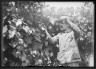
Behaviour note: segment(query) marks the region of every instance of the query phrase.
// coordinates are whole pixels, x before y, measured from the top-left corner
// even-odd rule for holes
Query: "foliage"
[[[55,8],[51,8],[44,11],[48,13],[45,15],[42,10],[44,7],[44,6],[43,2],[24,1],[17,1],[13,2],[5,1],[6,2],[2,2],[2,6],[3,24],[3,49],[2,49],[4,56],[3,54],[4,60],[3,58],[4,63],[1,65],[8,66],[32,66],[36,65],[41,66],[41,65],[48,66],[58,66],[59,64],[59,63],[56,59],[56,53],[58,52],[58,48],[54,45],[50,44],[45,38],[46,38],[46,34],[42,30],[42,26],[45,26],[50,34],[52,35],[50,36],[56,35],[60,31],[56,29],[59,28],[55,26],[57,25],[51,23],[50,18],[52,17],[54,21],[54,18],[59,18],[64,15],[72,17],[70,20],[74,23],[76,23],[82,31],[81,35],[78,42],[79,48],[81,53],[81,57],[82,56],[86,57],[85,56],[90,54],[92,46],[92,40],[91,36],[93,36],[93,28],[94,19],[93,21],[94,16],[93,15],[91,10],[90,12],[90,7],[87,9],[83,10],[84,8],[85,7],[79,8],[80,11],[75,10],[78,12],[80,12],[80,14],[76,16],[71,15],[72,14],[74,13],[74,10],[69,8],[69,10],[67,7],[67,10],[62,8],[58,8],[60,9],[56,12]],[[81,15],[81,19],[79,19],[80,17]],[[71,9],[72,11],[72,12],[70,11]],[[67,14],[71,13],[68,15]],[[69,12],[67,12],[68,10]],[[49,19],[48,17],[49,15]],[[60,10],[62,11],[59,11]],[[88,12],[85,12],[86,11]],[[90,49],[90,52],[89,51]]]

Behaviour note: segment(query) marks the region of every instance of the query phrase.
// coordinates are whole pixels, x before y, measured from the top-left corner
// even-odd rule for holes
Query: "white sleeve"
[[[57,34],[56,36],[52,37],[52,41],[55,42],[59,39],[59,35],[61,34]]]

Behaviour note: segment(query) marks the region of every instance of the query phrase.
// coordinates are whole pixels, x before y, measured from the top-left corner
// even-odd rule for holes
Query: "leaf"
[[[19,50],[23,50],[24,48],[24,46],[22,45],[18,45],[16,48]]]
[[[32,37],[31,39],[28,35],[24,40],[25,40],[26,44],[30,44],[32,41]]]
[[[14,49],[12,53],[15,57],[16,55],[16,49]]]
[[[23,44],[24,43],[23,39],[19,39],[19,44]]]
[[[19,39],[21,36],[22,35],[18,32],[16,32],[16,35]]]
[[[40,37],[38,37],[34,36],[36,41],[42,42],[41,41]]]
[[[7,62],[7,58],[5,58],[7,57],[3,58],[3,63],[1,64],[5,64]]]
[[[16,23],[12,22],[10,26],[11,28],[16,29]]]
[[[7,29],[7,25],[6,24],[3,28],[3,34],[7,32],[5,31],[9,30]]]
[[[11,31],[10,29],[9,32],[9,38],[13,38],[16,32],[16,30]]]
[[[42,50],[42,44],[37,42],[34,42],[33,45],[33,50]]]
[[[27,33],[29,31],[29,27],[27,26],[23,26],[23,28]]]
[[[16,58],[17,58],[21,55],[21,51],[19,50],[17,50],[16,54]]]
[[[20,61],[25,61],[26,60],[26,56],[25,55],[21,55],[19,58],[22,60]]]
[[[17,26],[22,24],[23,17],[22,19],[18,19],[16,23],[16,27]]]
[[[41,37],[44,37],[45,35],[46,34],[41,34]]]
[[[48,42],[46,40],[45,43],[46,47],[48,44]]]
[[[43,63],[42,59],[38,59],[35,63],[35,65],[41,65]]]

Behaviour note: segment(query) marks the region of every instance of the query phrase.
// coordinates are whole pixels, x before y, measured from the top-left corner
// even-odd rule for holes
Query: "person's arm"
[[[69,26],[76,32],[80,34],[81,32],[81,31],[78,26],[74,24],[69,20],[66,18],[66,20]]]
[[[53,43],[57,42],[58,38],[58,35],[57,35],[53,37],[50,37],[52,36],[48,33],[47,29],[44,28],[44,30],[47,36],[46,35],[46,39],[50,42]]]
[[[46,35],[46,39],[53,43],[53,42],[51,35],[47,32],[49,31],[45,30]]]
[[[47,36],[46,39],[50,41],[48,42],[55,43],[58,41],[59,37],[58,35],[59,35],[59,34],[55,36],[54,37],[50,37],[52,36],[47,32],[49,31],[45,31]]]
[[[75,37],[76,39],[80,36],[81,32],[81,31],[78,26],[74,24],[69,20],[66,18],[64,19],[68,22],[67,23],[69,26],[74,32]]]

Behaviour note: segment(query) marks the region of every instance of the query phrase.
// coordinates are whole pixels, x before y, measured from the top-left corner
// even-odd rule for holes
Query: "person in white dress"
[[[52,43],[57,43],[55,42],[59,41],[58,48],[59,46],[59,51],[57,55],[57,59],[60,63],[61,64],[70,63],[74,62],[78,62],[81,61],[81,57],[80,56],[78,47],[77,42],[81,32],[78,26],[74,24],[66,17],[64,19],[60,19],[55,21],[57,24],[58,22],[59,29],[60,27],[61,32],[56,35],[53,37],[52,38],[45,27],[44,29],[45,31],[47,36],[46,39],[50,41]]]

